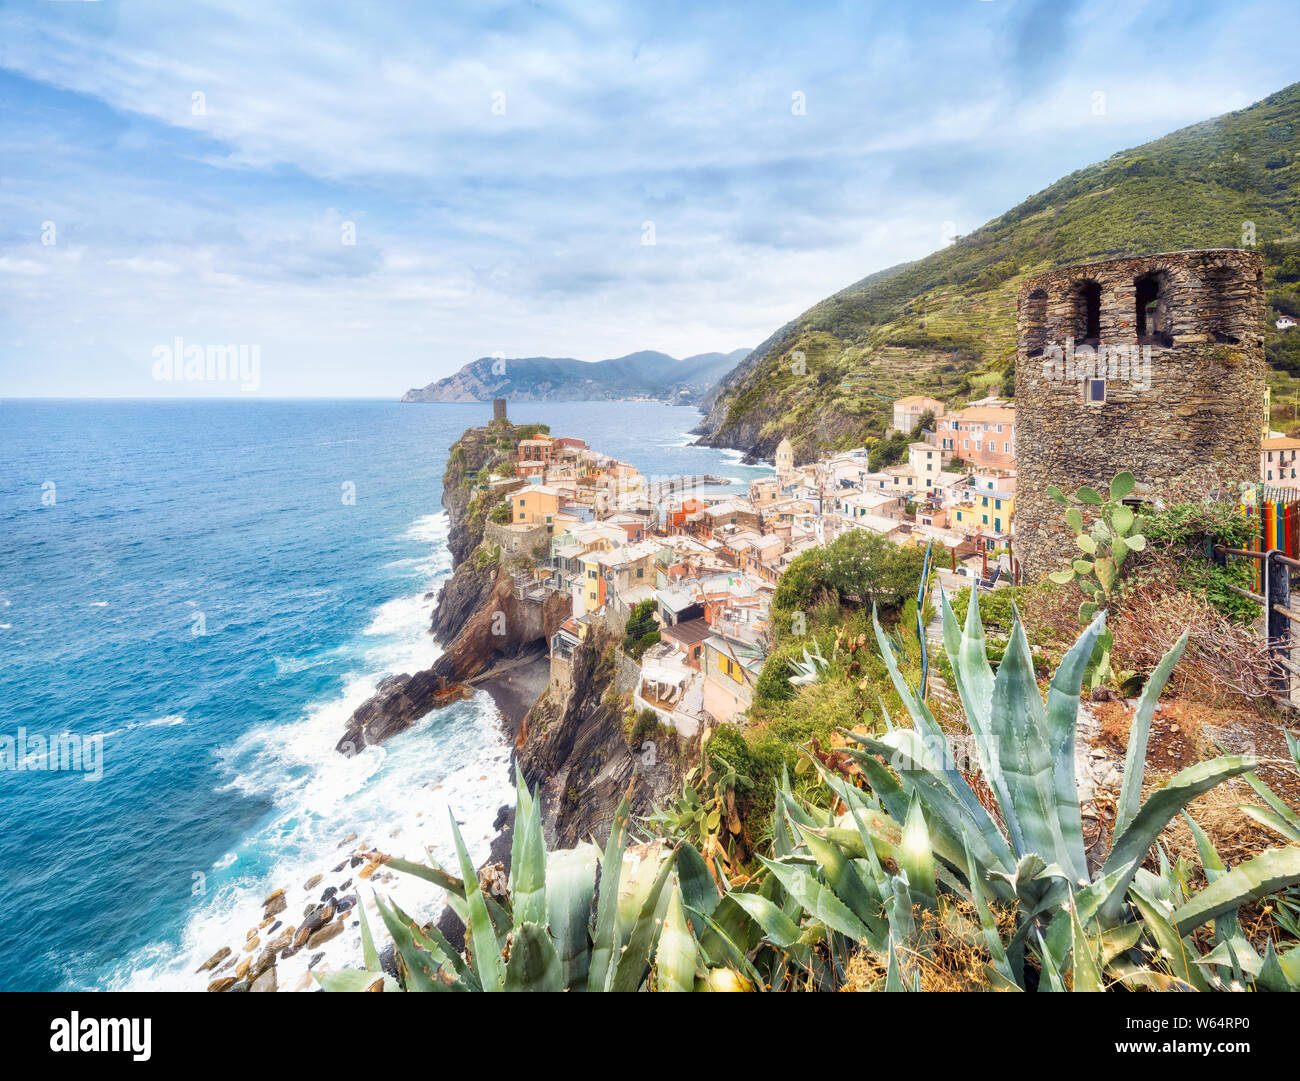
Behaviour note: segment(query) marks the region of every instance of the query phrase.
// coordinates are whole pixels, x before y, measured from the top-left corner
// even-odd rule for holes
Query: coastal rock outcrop
[[[623,706],[614,690],[613,636],[599,627],[575,650],[572,688],[563,696],[552,688],[526,715],[515,741],[518,763],[528,784],[537,788],[542,803],[544,832],[551,848],[567,848],[587,839],[603,845],[622,797],[627,794],[634,815],[646,815],[678,794],[683,777],[683,759],[693,748],[681,748],[676,739],[660,737],[632,749],[624,735]]]

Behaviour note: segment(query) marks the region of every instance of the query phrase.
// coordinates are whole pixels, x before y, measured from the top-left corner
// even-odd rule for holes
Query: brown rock
[[[313,949],[339,935],[344,929],[344,921],[340,919],[321,928],[311,935],[306,944],[309,949]]]
[[[232,952],[228,946],[224,946],[200,966],[196,971],[200,973],[214,969],[219,964]]]
[[[282,889],[271,896],[264,904],[264,915],[268,920],[282,912],[287,908],[287,902]]]
[[[322,875],[316,874],[306,882],[303,888],[309,891],[313,889],[322,879]]]
[[[236,967],[235,974],[236,978],[242,980],[251,966],[253,959],[252,957],[247,957]]]
[[[209,992],[224,992],[234,985],[237,981],[235,977],[224,977],[213,981],[205,988]]]
[[[251,992],[275,992],[277,988],[276,968],[273,965],[254,980],[249,989]]]
[[[260,939],[255,936],[246,942],[243,948],[245,952],[249,952],[258,948],[260,944]]]

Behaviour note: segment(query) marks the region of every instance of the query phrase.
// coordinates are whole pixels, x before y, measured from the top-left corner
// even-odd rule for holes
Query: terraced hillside
[[[1300,385],[1300,328],[1279,333],[1273,326],[1278,314],[1300,315],[1300,86],[1299,82],[1243,110],[1188,127],[1071,174],[968,235],[923,259],[879,272],[818,303],[761,344],[722,383],[699,430],[706,445],[740,447],[755,457],[768,457],[783,436],[791,437],[798,460],[878,438],[890,418],[889,398],[922,392],[954,403],[992,393],[1013,394],[1015,298],[1022,277],[1053,267],[1117,256],[1198,247],[1237,247],[1252,243],[1265,254],[1269,308],[1266,343],[1275,374],[1275,400],[1290,399]]]

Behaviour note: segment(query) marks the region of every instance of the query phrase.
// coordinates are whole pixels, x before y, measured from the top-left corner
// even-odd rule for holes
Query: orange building
[[[939,447],[969,464],[986,468],[1006,469],[1015,468],[1015,408],[1009,405],[986,405],[969,407],[936,420]]]

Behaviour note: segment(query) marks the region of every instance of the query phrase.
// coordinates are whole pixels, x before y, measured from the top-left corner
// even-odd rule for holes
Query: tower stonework
[[[507,423],[507,400],[504,398],[497,398],[493,400],[493,423],[498,424],[502,424]]]
[[[1070,492],[1083,483],[1102,490],[1119,470],[1131,470],[1137,482],[1136,496],[1158,496],[1163,487],[1199,465],[1216,465],[1225,481],[1258,480],[1266,369],[1262,333],[1264,310],[1262,262],[1258,253],[1232,249],[1186,251],[1067,267],[1026,278],[1018,297],[1016,391],[1017,454],[1016,551],[1028,581],[1062,567],[1077,547],[1063,523],[1063,509],[1046,494],[1049,484]]]

